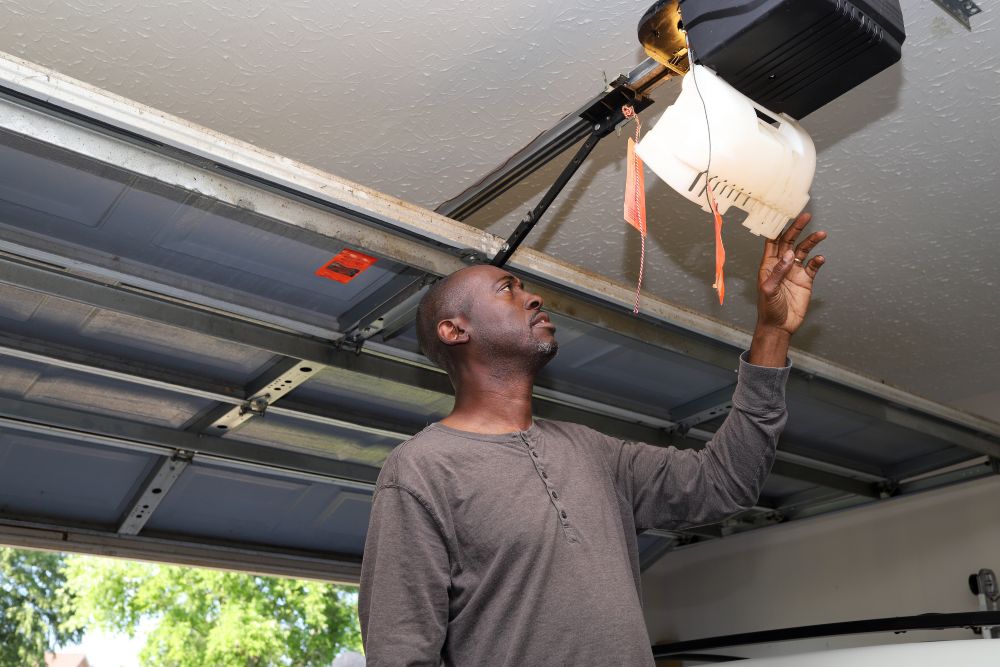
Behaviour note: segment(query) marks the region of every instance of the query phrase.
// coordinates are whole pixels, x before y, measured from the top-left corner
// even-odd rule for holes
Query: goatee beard
[[[537,341],[535,347],[534,354],[529,357],[529,363],[532,372],[538,372],[558,353],[558,342],[554,340],[548,341]]]
[[[548,358],[554,357],[558,350],[558,343],[555,341],[543,342],[545,341],[537,341],[536,351],[539,355],[548,359]]]

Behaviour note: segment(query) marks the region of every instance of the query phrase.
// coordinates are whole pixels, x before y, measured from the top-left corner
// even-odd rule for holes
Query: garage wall
[[[643,575],[646,621],[653,643],[820,623],[936,612],[977,611],[979,601],[968,590],[967,575],[985,566],[1000,571],[1000,477],[994,477],[905,498],[889,500],[860,509],[813,518],[733,536],[667,554]],[[895,641],[975,637],[967,630],[859,636],[845,639],[786,643],[732,652],[744,656],[781,654],[823,647],[838,647]]]

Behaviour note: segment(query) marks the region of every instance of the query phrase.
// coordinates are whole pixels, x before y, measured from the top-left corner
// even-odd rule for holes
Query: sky
[[[58,652],[85,654],[91,667],[140,667],[138,655],[151,628],[142,624],[135,637],[130,639],[127,635],[108,633],[97,630],[87,630],[81,642],[77,644],[70,644],[60,648]]]

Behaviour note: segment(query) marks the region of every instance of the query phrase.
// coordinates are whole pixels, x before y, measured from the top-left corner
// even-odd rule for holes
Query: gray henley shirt
[[[394,450],[379,474],[362,567],[359,609],[368,665],[653,665],[650,643],[642,614],[637,534],[649,528],[681,528],[714,522],[755,504],[770,469],[778,437],[785,421],[784,388],[789,369],[752,366],[742,358],[731,412],[705,449],[694,451],[622,441],[570,422],[536,421],[527,431],[498,435],[464,432],[434,423]]]

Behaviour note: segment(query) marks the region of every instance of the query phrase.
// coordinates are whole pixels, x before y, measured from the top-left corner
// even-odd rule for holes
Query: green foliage
[[[67,617],[73,601],[63,587],[65,580],[65,557],[57,553],[24,550],[0,547],[0,665],[18,665],[29,667],[44,665],[44,653],[66,643],[79,641],[82,632],[61,627],[61,620]]]
[[[356,594],[351,590],[324,583],[146,563],[80,557],[71,557],[67,573],[69,589],[76,595],[76,609],[68,628],[97,627],[134,636],[141,623],[153,626],[139,657],[143,664],[152,667],[258,667],[286,665],[327,667],[337,653],[346,648],[358,650],[361,642],[356,612]]]

